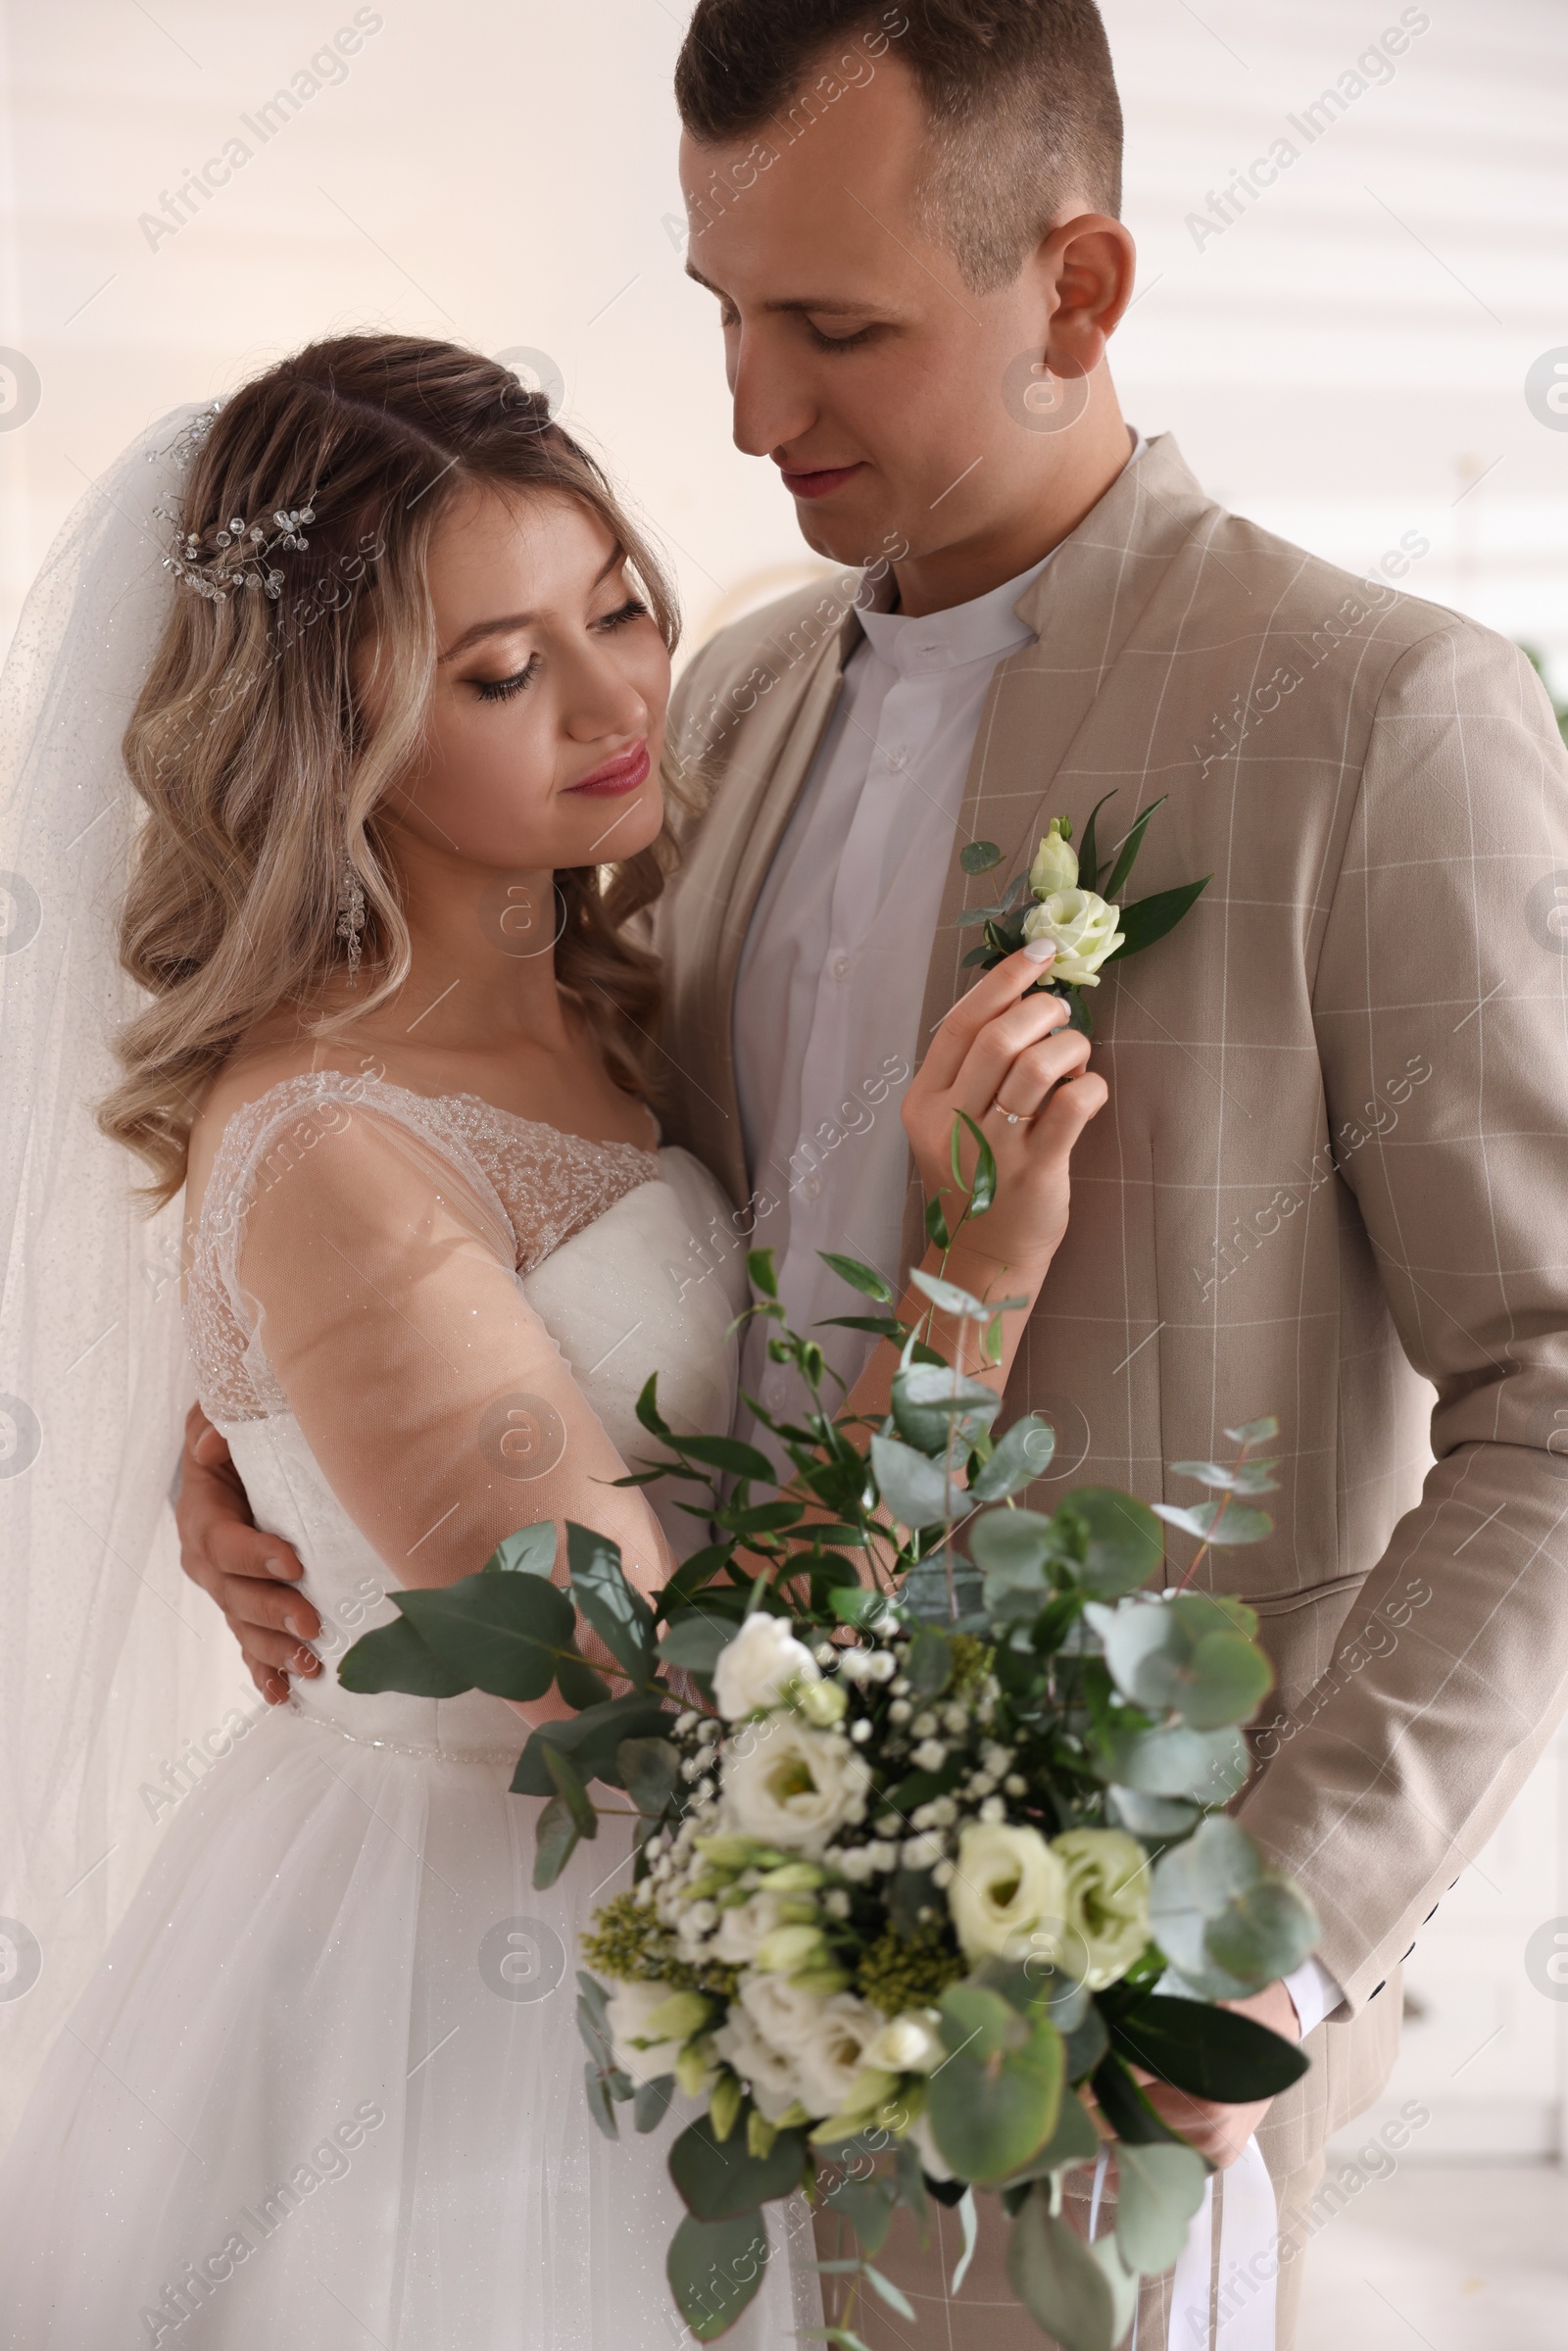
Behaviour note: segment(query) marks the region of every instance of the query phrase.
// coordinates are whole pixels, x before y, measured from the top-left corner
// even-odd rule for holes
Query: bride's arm
[[[1107,1100],[1105,1081],[1088,1068],[1090,1041],[1067,1027],[1068,1005],[1054,995],[1025,996],[1050,961],[1026,948],[986,975],[944,1019],[905,1099],[904,1120],[927,1200],[942,1195],[950,1228],[957,1226],[963,1199],[954,1187],[950,1150],[957,1113],[972,1117],[991,1146],[999,1169],[995,1204],[960,1227],[949,1251],[930,1246],[919,1267],[985,1300],[1014,1298],[1022,1302],[1001,1315],[999,1360],[982,1353],[983,1327],[934,1310],[930,1298],[911,1282],[895,1311],[907,1328],[923,1324],[931,1345],[969,1376],[1003,1393],[1019,1344],[1067,1223],[1071,1153],[1082,1132]],[[878,1421],[887,1413],[899,1350],[886,1342],[878,1347],[848,1399],[847,1410]],[[966,1137],[960,1164],[971,1173],[977,1153]]]
[[[357,1108],[251,1201],[238,1267],[267,1359],[331,1490],[401,1586],[443,1586],[480,1568],[501,1538],[531,1522],[578,1520],[615,1541],[632,1584],[652,1595],[673,1565],[659,1524],[640,1490],[615,1488],[626,1467],[514,1275],[509,1236],[454,1171],[390,1121]],[[536,1720],[553,1710],[548,1701],[527,1711]],[[563,1536],[557,1581],[565,1581]]]

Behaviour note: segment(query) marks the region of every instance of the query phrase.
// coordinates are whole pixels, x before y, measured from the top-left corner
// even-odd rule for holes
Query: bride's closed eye
[[[499,679],[475,679],[471,681],[480,700],[493,703],[507,701],[529,685],[539,665],[539,655],[533,654],[519,671]],[[609,632],[649,614],[649,608],[641,598],[629,597],[619,606],[589,624],[596,631]]]

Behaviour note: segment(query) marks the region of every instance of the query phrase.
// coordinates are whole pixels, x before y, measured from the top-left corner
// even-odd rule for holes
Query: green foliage
[[[392,1690],[437,1698],[456,1695],[474,1687],[472,1677],[448,1665],[423,1641],[411,1619],[401,1615],[396,1622],[363,1636],[345,1654],[339,1665],[340,1688],[358,1693],[372,1693]]]
[[[1217,1814],[1203,1821],[1187,1842],[1165,1851],[1155,1865],[1152,1882],[1152,1923],[1159,1944],[1187,1984],[1211,2000],[1239,1997],[1290,1973],[1309,1953],[1320,1932],[1310,1904],[1291,1878],[1267,1868],[1252,1839],[1231,1819]]]
[[[1022,2015],[996,1990],[961,1983],[943,1994],[940,2029],[951,2055],[930,2079],[928,2109],[935,2139],[945,2160],[957,2176],[982,2185],[999,2183],[1019,2172],[1052,2134],[1057,2120],[1063,2088],[1064,2066],[1061,2036],[1046,2017]]]
[[[557,1557],[557,1530],[553,1521],[544,1521],[527,1526],[503,1539],[485,1564],[485,1572],[501,1573],[514,1572],[529,1573],[551,1578]]]
[[[792,2192],[801,2183],[806,2156],[805,2140],[800,2131],[779,2131],[768,2153],[760,2159],[750,2152],[744,2131],[719,2140],[707,2114],[694,2121],[673,2143],[668,2159],[671,2179],[691,2214],[704,2222],[731,2219]]]
[[[1203,2159],[1189,2147],[1164,2144],[1125,2145],[1119,2148],[1115,2241],[1128,2271],[1155,2275],[1176,2263],[1185,2242],[1188,2223],[1202,2201],[1208,2171]]]
[[[1195,2096],[1229,2103],[1248,2103],[1279,2095],[1306,2071],[1308,2062],[1300,2047],[1234,2010],[1149,1993],[1118,2017],[1111,2031],[1116,2049],[1132,2063]]]
[[[1065,2351],[1112,2351],[1131,2326],[1137,2287],[1117,2257],[1114,2238],[1102,2238],[1087,2246],[1067,2221],[1051,2213],[1047,2196],[1038,2184],[1023,2204],[1010,2233],[1007,2260],[1008,2278],[1015,2293],[1042,2328]]]
[[[688,2214],[675,2232],[666,2260],[666,2274],[677,2308],[698,2342],[710,2342],[726,2331],[759,2291],[768,2256],[767,2232],[760,2212],[756,2210],[719,2221],[706,2222]]]
[[[491,1574],[483,1571],[448,1586],[405,1591],[392,1595],[426,1646],[452,1670],[476,1687],[504,1698],[525,1701],[542,1697],[554,1682],[557,1660],[573,1642],[574,1619],[570,1601],[556,1586],[534,1574]]]

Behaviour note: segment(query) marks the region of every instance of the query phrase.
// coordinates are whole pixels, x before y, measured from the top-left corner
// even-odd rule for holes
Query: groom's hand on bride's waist
[[[1207,2158],[1223,2170],[1238,2161],[1267,2112],[1270,2100],[1238,2105],[1196,2098],[1138,2070],[1138,2076],[1157,2113]],[[1300,2022],[1291,1992],[1283,1982],[1276,1982],[1255,1995],[1223,2003],[1295,2042],[1300,2039]]]
[[[271,1704],[288,1698],[288,1673],[318,1674],[320,1664],[306,1644],[320,1633],[320,1617],[295,1587],[304,1569],[287,1542],[257,1529],[225,1441],[196,1405],[187,1417],[179,1494],[175,1507],[183,1572],[216,1601],[235,1637],[259,1692]]]

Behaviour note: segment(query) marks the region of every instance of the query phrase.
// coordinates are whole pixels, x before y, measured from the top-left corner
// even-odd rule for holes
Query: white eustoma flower
[[[1099,985],[1099,967],[1123,942],[1124,935],[1117,928],[1120,907],[1107,904],[1094,892],[1073,888],[1054,891],[1029,912],[1022,927],[1025,940],[1051,939],[1056,950],[1050,976],[1082,987]]]
[[[1038,899],[1043,899],[1054,892],[1076,887],[1079,879],[1079,861],[1076,854],[1062,836],[1063,818],[1053,818],[1046,836],[1042,838],[1029,874],[1029,890]]]
[[[719,1712],[730,1722],[779,1705],[786,1686],[791,1680],[809,1681],[819,1680],[819,1668],[808,1648],[796,1639],[786,1619],[759,1610],[746,1618],[732,1641],[719,1652],[713,1671],[714,1696]]]
[[[946,1893],[958,1943],[971,1960],[993,1955],[1022,1960],[1033,1952],[1050,1959],[1059,1950],[1067,1903],[1067,1875],[1063,1863],[1033,1827],[984,1824],[967,1826],[961,1834],[955,1877]]]
[[[1135,1837],[1116,1830],[1082,1829],[1066,1832],[1052,1840],[1052,1849],[1067,1870],[1065,1915],[1069,1937],[1067,1964],[1095,1991],[1118,1980],[1148,1944],[1150,1933],[1149,1857]]]
[[[739,1980],[738,2002],[765,2040],[774,2048],[795,2058],[823,2000],[823,1995],[807,1991],[782,1975],[747,1973]]]
[[[724,1909],[721,1914],[717,1933],[710,1947],[712,1956],[728,1964],[742,1967],[750,1965],[762,1941],[784,1922],[780,1914],[781,1897],[766,1890],[755,1892],[746,1903]]]
[[[813,2114],[828,2116],[842,2112],[850,2099],[856,2080],[867,2062],[866,2049],[886,2024],[881,2012],[851,1994],[838,1992],[820,2003],[796,2051],[802,2100]]]
[[[672,2073],[682,2044],[670,2039],[648,2041],[647,2020],[673,1996],[673,1987],[664,1983],[633,1982],[619,1984],[607,2002],[607,2014],[617,2065],[635,2084],[643,2084]]]
[[[712,2034],[714,2049],[750,2086],[754,2101],[766,2120],[776,2122],[801,2096],[798,2069],[793,2055],[776,2047],[764,2037],[743,2006],[732,2006],[723,2026]]]
[[[782,1849],[816,1860],[840,1827],[862,1819],[871,1776],[867,1761],[844,1736],[815,1730],[789,1716],[775,1716],[758,1725],[748,1742],[741,1742],[727,1763],[723,1782],[726,1826]]]
[[[931,2073],[947,2054],[937,2031],[927,2019],[915,2012],[906,2012],[896,2019],[885,2021],[866,2046],[863,2059],[866,2065],[889,2073]]]

